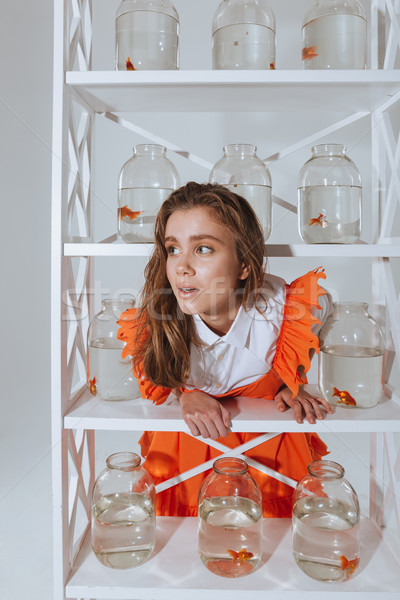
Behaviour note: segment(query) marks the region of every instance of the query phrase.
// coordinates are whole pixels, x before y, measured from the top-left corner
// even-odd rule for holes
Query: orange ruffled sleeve
[[[311,308],[321,309],[318,301],[318,297],[327,293],[318,283],[319,278],[326,278],[325,271],[321,267],[295,280],[286,287],[286,300],[284,310],[283,321],[272,366],[273,370],[279,375],[295,396],[301,383],[307,383],[307,379],[302,377],[298,371],[300,364],[304,367],[305,373],[309,370],[311,363],[309,353],[310,349],[314,349],[318,354],[319,350],[319,341],[317,336],[312,332],[311,328],[314,323],[321,323],[318,319],[311,314]]]
[[[120,326],[117,336],[119,340],[123,341],[125,345],[122,351],[122,358],[126,358],[133,355],[137,337],[138,319],[138,309],[132,308],[122,313],[118,322]],[[138,363],[136,370],[132,368],[134,376],[138,379],[139,390],[143,399],[150,399],[155,404],[162,404],[166,400],[172,389],[160,386],[157,386],[147,379],[143,367],[143,363]]]

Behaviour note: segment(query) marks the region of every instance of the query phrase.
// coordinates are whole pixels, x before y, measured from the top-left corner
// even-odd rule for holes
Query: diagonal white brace
[[[173,144],[167,140],[149,131],[134,124],[128,120],[120,117],[110,112],[106,112],[104,113],[98,113],[102,116],[150,140],[154,143],[163,145],[168,149],[208,170],[213,169],[213,164]]]
[[[211,468],[216,459],[214,458],[187,471],[165,481],[156,486],[156,494],[169,488]],[[236,456],[240,455],[248,450],[257,446],[281,434],[277,433],[265,433],[241,445],[231,449],[221,444],[222,448],[229,450],[223,453],[220,457]],[[200,439],[208,445],[213,446],[215,442],[211,440]],[[277,473],[275,475],[282,475]]]

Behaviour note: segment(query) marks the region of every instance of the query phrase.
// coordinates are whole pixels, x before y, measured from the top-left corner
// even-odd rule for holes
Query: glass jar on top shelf
[[[224,156],[215,164],[210,173],[209,182],[223,185],[232,191],[244,197],[251,205],[262,227],[265,241],[269,238],[272,226],[272,186],[270,173],[265,164],[256,154],[256,146],[249,144],[230,144],[223,147]]]
[[[154,226],[157,212],[166,198],[179,186],[179,177],[174,165],[166,156],[166,147],[156,144],[141,144],[134,146],[133,155],[122,167],[119,178],[118,191],[118,231],[122,239],[128,243],[150,243],[154,241]]]
[[[116,14],[116,32],[115,65],[117,70],[175,70],[179,68],[179,19],[177,11],[169,0],[122,0]]]
[[[363,302],[343,302],[334,304],[334,311],[322,328],[319,335],[321,347],[319,355],[319,388],[324,398],[331,404],[349,408],[367,408],[376,405],[383,397],[384,357],[385,346],[383,333],[381,327],[368,313],[368,304]]]
[[[314,4],[306,14],[303,22],[302,33],[302,61],[304,69],[366,69],[367,45],[367,23],[363,7],[359,0],[316,0]]]
[[[331,582],[346,581],[354,576],[358,568],[360,559],[359,532],[360,511],[358,498],[354,489],[344,476],[344,468],[338,463],[327,460],[320,460],[309,463],[308,474],[300,480],[293,494],[292,531],[292,549],[296,563],[305,574],[318,581]]]
[[[134,308],[134,300],[109,298],[102,301],[102,310],[96,314],[89,327],[87,337],[87,352],[88,368],[87,381],[90,392],[101,399],[113,401],[122,400],[128,400],[140,397],[137,381],[132,372],[131,357],[122,359],[121,354],[125,343],[116,338],[119,327],[117,322],[120,318],[121,313],[130,308]]]
[[[212,23],[212,59],[213,69],[254,69],[271,70],[275,69],[275,32],[276,28],[274,14],[265,0],[223,0],[218,7],[214,15]]]
[[[151,555],[154,549],[156,537],[155,490],[154,481],[141,464],[141,459],[137,454],[130,452],[119,452],[107,457],[106,467],[99,475],[94,485],[92,495],[92,518],[91,535],[92,549],[99,561],[105,566],[117,569],[125,569],[135,567],[146,561]]]
[[[198,510],[199,525],[198,530],[198,548],[201,560],[209,570],[216,574],[224,577],[233,578],[251,574],[259,565],[262,553],[262,499],[261,492],[256,482],[248,471],[248,464],[243,459],[226,457],[218,459],[213,463],[213,470],[202,483],[199,493]]]
[[[307,243],[354,243],[359,240],[361,227],[361,211],[362,191],[361,176],[353,161],[346,154],[346,147],[339,144],[323,144],[312,147],[312,156],[301,169],[298,179],[298,220],[299,232],[303,240]]]

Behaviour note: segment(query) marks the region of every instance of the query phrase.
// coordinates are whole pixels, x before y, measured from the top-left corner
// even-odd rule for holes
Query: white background
[[[50,383],[50,219],[53,9],[51,0],[2,0],[0,44],[0,84],[1,293],[2,318],[0,448],[0,596],[11,600],[49,600],[53,599],[51,578]],[[136,123],[214,163],[221,157],[223,144],[235,142],[256,143],[259,157],[264,158],[341,118],[341,114],[326,116],[322,107],[306,120],[294,112],[281,119],[255,114],[244,120],[240,114],[212,115],[166,115],[142,114],[135,118]],[[115,228],[116,184],[120,167],[129,158],[133,144],[146,141],[98,117],[96,121],[96,166],[94,186],[95,240],[113,234]],[[181,69],[211,68],[210,30],[212,15],[219,2],[214,0],[174,0],[181,22]],[[277,68],[300,68],[300,25],[310,0],[275,0],[270,2],[277,17]],[[344,464],[349,479],[358,490],[364,514],[368,505],[368,437],[360,434],[345,436],[330,434],[324,437],[332,451],[330,458]],[[327,287],[336,299],[370,301],[370,270],[367,261],[357,261],[357,285],[352,266],[333,259],[323,261],[328,273]],[[113,69],[114,17],[119,0],[94,0],[94,69]],[[141,281],[140,273],[143,263],[136,259],[98,259],[95,278],[110,294],[121,288],[139,289]],[[365,207],[370,201],[369,124],[366,120],[337,133],[331,141],[346,144],[363,177]],[[295,203],[297,173],[310,154],[309,147],[270,167],[275,194]],[[100,469],[107,454],[117,450],[136,449],[135,435],[103,433],[97,436],[97,460]],[[270,241],[299,241],[295,216],[274,208],[274,230]],[[318,260],[271,261],[271,271],[290,280],[320,264]],[[209,175],[205,171],[169,154],[179,171],[182,183],[190,179],[205,181]],[[363,237],[368,240],[370,224],[366,217]]]

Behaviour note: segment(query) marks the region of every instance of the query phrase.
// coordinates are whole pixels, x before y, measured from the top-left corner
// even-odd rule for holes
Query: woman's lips
[[[179,286],[177,289],[179,298],[187,299],[192,297],[197,293],[199,292],[199,289],[191,286]]]

